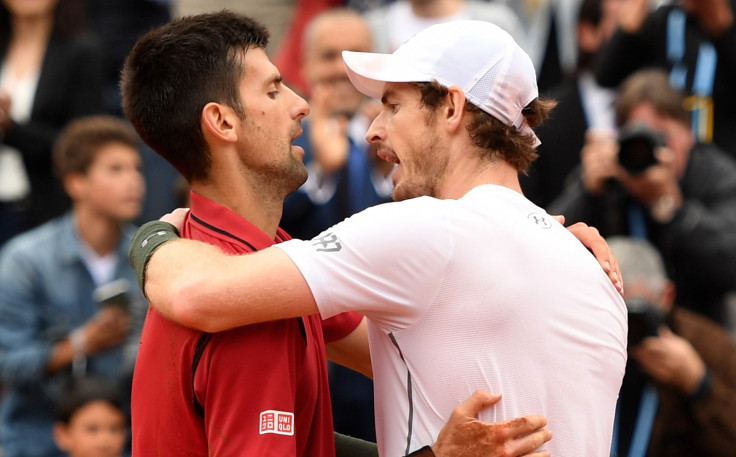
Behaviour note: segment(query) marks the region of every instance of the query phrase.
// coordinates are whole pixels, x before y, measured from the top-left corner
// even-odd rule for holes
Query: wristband
[[[674,198],[669,195],[664,195],[651,205],[650,210],[653,219],[660,224],[667,224],[673,220],[679,208]]]
[[[139,228],[132,241],[128,251],[129,260],[136,273],[139,286],[145,295],[145,271],[150,258],[156,250],[164,244],[168,242],[179,238],[179,232],[175,226],[166,222],[157,220],[146,223]]]
[[[407,455],[406,457],[435,457],[435,455],[431,447],[432,446],[427,445]]]
[[[85,356],[87,352],[86,343],[86,336],[84,330],[84,326],[76,329],[70,334],[68,338],[75,358],[81,356]]]
[[[710,369],[706,368],[704,375],[696,391],[690,396],[690,400],[693,401],[698,400],[706,395],[711,392],[712,384],[712,374]]]
[[[69,342],[73,352],[73,357],[71,365],[72,371],[72,375],[76,378],[82,377],[86,375],[87,357],[86,359],[87,351],[85,328],[83,326],[74,330],[68,337]]]

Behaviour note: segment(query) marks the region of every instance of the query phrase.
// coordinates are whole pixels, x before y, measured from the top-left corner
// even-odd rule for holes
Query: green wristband
[[[139,286],[145,295],[145,274],[148,262],[156,249],[168,242],[179,238],[179,232],[175,226],[163,221],[157,220],[146,223],[139,228],[134,237],[129,248],[129,260],[135,271],[137,276]]]
[[[378,452],[376,444],[368,441],[334,432],[335,441],[336,457],[378,457]]]
[[[407,455],[407,457],[435,457],[435,455],[431,447],[432,446],[427,445]]]

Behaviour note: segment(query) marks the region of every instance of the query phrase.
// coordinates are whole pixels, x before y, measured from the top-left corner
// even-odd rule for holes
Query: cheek
[[[111,433],[109,440],[110,444],[122,451],[125,445],[125,441],[127,436],[125,431],[117,431]]]

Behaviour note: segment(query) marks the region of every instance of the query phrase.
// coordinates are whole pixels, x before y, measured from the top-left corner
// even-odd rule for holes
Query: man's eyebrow
[[[395,95],[395,91],[390,89],[389,89],[385,91],[384,92],[381,98],[381,102],[384,104],[386,104],[388,98]]]
[[[282,75],[280,74],[273,74],[271,77],[266,80],[267,85],[274,84],[278,84],[282,83],[283,79]]]

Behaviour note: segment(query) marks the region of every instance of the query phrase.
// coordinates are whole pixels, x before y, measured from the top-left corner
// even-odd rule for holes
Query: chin
[[[118,211],[114,214],[114,218],[122,222],[128,222],[133,220],[137,218],[140,214],[143,209],[139,206],[134,207],[136,208],[124,209]]]
[[[403,190],[397,187],[393,190],[392,195],[392,199],[397,202],[409,199],[410,198],[412,198],[406,194]]]

